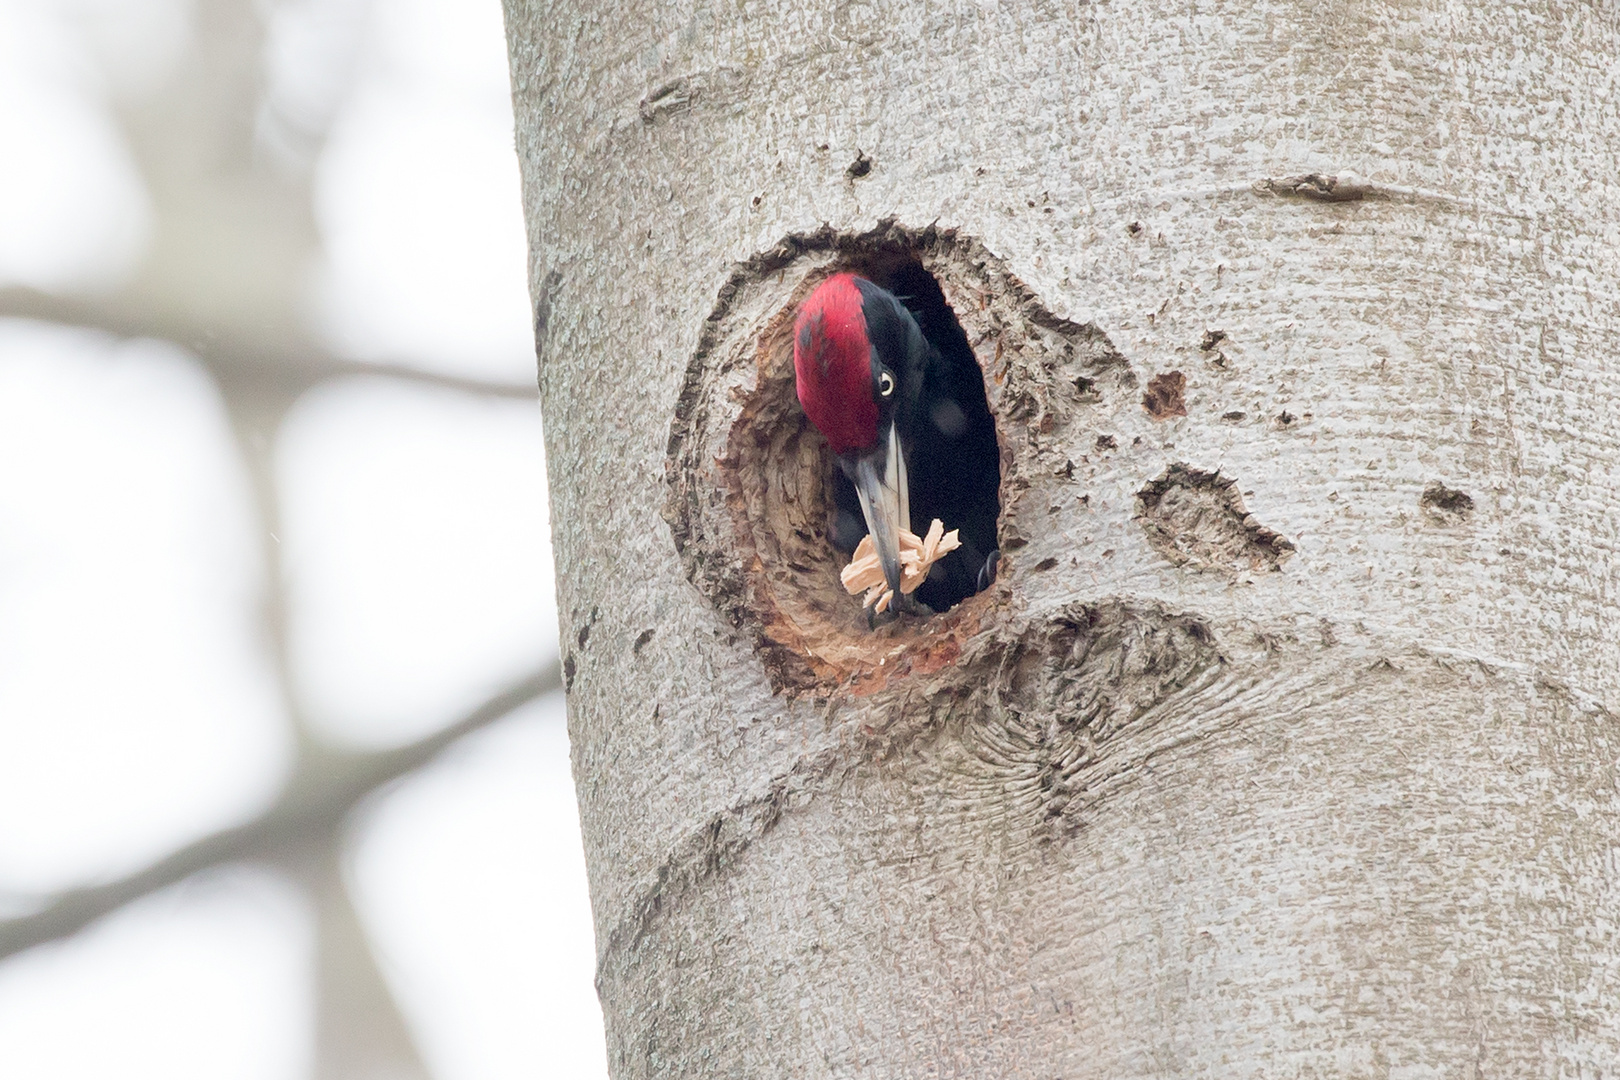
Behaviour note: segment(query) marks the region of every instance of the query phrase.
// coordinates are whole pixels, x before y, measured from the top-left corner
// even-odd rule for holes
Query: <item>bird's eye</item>
[[[888,372],[884,372],[879,375],[878,383],[881,396],[886,398],[892,395],[895,383],[892,375]]]

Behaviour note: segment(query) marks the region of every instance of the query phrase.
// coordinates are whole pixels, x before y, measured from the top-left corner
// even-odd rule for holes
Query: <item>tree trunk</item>
[[[573,745],[598,934],[599,980],[615,1077],[897,1076],[1026,1077],[1218,1076],[1595,1077],[1620,1071],[1620,816],[1616,812],[1620,381],[1614,354],[1620,322],[1620,35],[1608,6],[1577,4],[1042,3],[661,5],[632,0],[508,0]],[[868,630],[825,542],[827,455],[793,404],[788,323],[795,303],[834,265],[879,275],[913,261],[935,275],[982,363],[1002,446],[1001,580],[945,615]]]

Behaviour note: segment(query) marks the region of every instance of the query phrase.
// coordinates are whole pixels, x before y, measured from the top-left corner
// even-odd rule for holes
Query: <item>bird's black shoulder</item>
[[[913,314],[893,293],[863,278],[856,278],[856,285],[861,294],[869,342],[883,362],[898,372],[921,368],[926,360],[929,347]]]

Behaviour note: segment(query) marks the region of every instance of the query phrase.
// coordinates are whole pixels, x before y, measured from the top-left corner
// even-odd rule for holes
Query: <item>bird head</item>
[[[866,279],[847,272],[832,275],[818,286],[800,308],[795,326],[794,357],[798,398],[808,418],[825,437],[855,488],[889,587],[900,602],[899,530],[910,530],[910,509],[902,435],[918,385],[927,346],[912,315],[893,295]]]

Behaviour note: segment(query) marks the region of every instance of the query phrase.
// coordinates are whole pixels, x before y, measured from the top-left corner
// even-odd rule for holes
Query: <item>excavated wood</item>
[[[908,530],[901,529],[898,535],[902,593],[910,595],[925,581],[934,562],[961,546],[957,529],[946,533],[940,520],[934,519],[926,536],[921,538]],[[888,588],[885,575],[870,535],[863,537],[853,554],[851,561],[840,573],[840,580],[847,592],[853,595],[866,592],[862,605],[880,614],[887,610],[893,598],[893,590]]]

